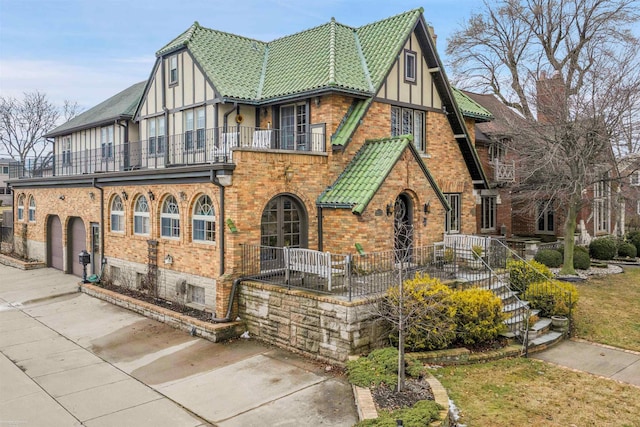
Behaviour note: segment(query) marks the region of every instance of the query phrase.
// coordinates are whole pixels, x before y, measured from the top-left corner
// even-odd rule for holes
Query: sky
[[[41,91],[55,104],[62,106],[65,100],[78,103],[82,111],[90,108],[133,84],[148,79],[155,60],[155,52],[184,31],[196,21],[202,26],[236,34],[266,42],[329,22],[333,16],[341,24],[356,27],[423,6],[426,21],[434,26],[438,39],[437,45],[441,57],[446,61],[444,53],[447,38],[469,17],[478,0],[427,0],[420,1],[388,0],[185,0],[0,0],[0,96],[21,98],[25,92]]]

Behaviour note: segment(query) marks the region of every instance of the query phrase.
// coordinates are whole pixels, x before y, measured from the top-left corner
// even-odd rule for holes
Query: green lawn
[[[575,336],[586,340],[632,350],[640,351],[640,267],[628,267],[623,274],[610,275],[591,279],[577,285],[580,297],[574,318],[575,322]]]

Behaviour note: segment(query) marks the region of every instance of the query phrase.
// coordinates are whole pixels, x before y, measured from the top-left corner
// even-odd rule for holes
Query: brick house
[[[228,306],[233,279],[240,275],[244,245],[307,248],[341,254],[355,253],[357,246],[367,252],[398,249],[394,231],[399,223],[413,226],[410,238],[401,242],[407,247],[426,246],[443,239],[443,233],[475,233],[477,195],[489,186],[473,144],[475,122],[489,119],[490,113],[450,87],[421,8],[354,29],[334,21],[267,43],[202,27],[197,22],[158,51],[150,79],[130,87],[49,133],[54,142],[54,175],[46,178],[24,178],[12,181],[16,202],[16,233],[26,235],[26,244],[19,249],[63,271],[79,275],[78,253],[85,248],[92,254],[91,272],[97,273],[104,257],[112,277],[125,286],[141,282],[153,267],[165,298],[172,299],[184,291],[186,301],[222,315]]]
[[[623,222],[628,231],[640,229],[640,155],[636,154],[632,154],[627,156],[621,160],[619,165],[622,184],[621,187],[620,196],[623,202],[624,212]]]
[[[533,210],[528,202],[525,207],[511,193],[518,179],[517,154],[506,147],[526,142],[513,141],[509,131],[526,125],[524,118],[514,110],[506,106],[496,97],[492,95],[461,91],[469,98],[491,113],[494,120],[481,122],[476,125],[475,144],[480,159],[489,176],[489,189],[480,190],[481,201],[478,206],[478,233],[504,233],[508,237],[534,237],[548,240],[564,236],[564,209],[552,200],[538,200]],[[617,173],[616,162],[611,151],[611,157],[603,160],[603,179],[589,188],[584,194],[585,202],[582,209],[578,212],[577,223],[581,243],[587,243],[594,237],[611,234],[617,231],[617,221],[619,217],[617,199]],[[543,116],[542,120],[551,120]]]

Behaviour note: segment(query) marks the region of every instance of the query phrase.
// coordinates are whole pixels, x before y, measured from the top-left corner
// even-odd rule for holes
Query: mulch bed
[[[189,316],[201,321],[212,323],[212,313],[194,308],[181,303],[169,301],[164,299],[155,297],[144,291],[119,286],[106,283],[95,283],[96,286],[149,303]]]
[[[435,400],[430,385],[422,379],[406,378],[404,390],[398,393],[395,388],[390,388],[387,384],[382,384],[372,389],[372,394],[375,403],[378,409],[382,409],[390,411],[403,408],[411,407],[420,400]]]

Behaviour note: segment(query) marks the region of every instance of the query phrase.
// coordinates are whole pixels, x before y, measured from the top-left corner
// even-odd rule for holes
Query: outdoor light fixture
[[[87,280],[87,266],[91,261],[91,256],[87,251],[83,249],[79,254],[79,262],[83,267],[83,276],[82,278],[84,284],[89,283]]]
[[[173,264],[173,257],[169,254],[167,254],[164,259],[164,264],[170,265]]]
[[[284,173],[285,180],[288,184],[289,183],[291,182],[293,178],[294,172],[293,167],[292,169],[290,165],[286,167]]]
[[[89,192],[88,194],[91,200],[94,200],[95,198],[95,194],[93,192]]]
[[[320,104],[321,102],[321,100],[320,96],[316,96],[318,97],[315,97],[314,102],[315,100],[315,105],[317,108]]]
[[[122,191],[121,194],[122,197],[125,201],[128,200],[128,194],[124,191]]]
[[[387,204],[386,207],[386,212],[387,216],[391,216],[393,213],[393,204]]]
[[[147,194],[150,200],[154,200],[155,198],[155,197],[151,190],[149,190]]]
[[[430,201],[426,203],[423,206],[423,211],[425,214],[430,213]]]
[[[64,195],[60,195],[59,198],[61,200],[65,200],[65,196]]]
[[[179,192],[179,196],[182,201],[186,201],[187,200],[187,196],[185,192],[181,191]]]

